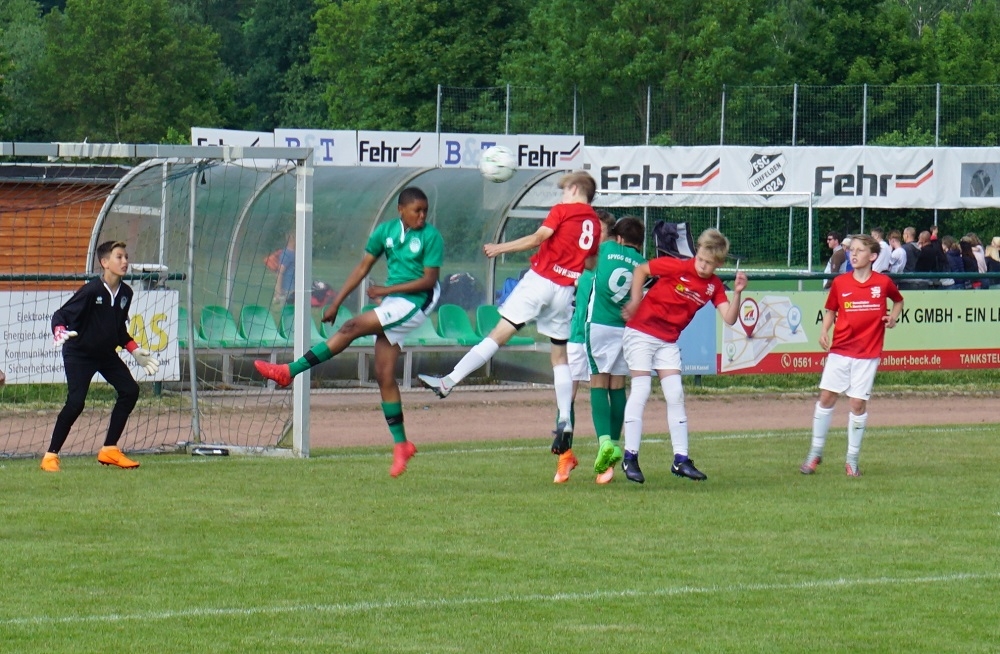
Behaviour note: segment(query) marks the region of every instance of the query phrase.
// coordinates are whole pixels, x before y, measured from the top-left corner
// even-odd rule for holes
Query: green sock
[[[610,399],[610,429],[611,439],[616,442],[620,440],[624,421],[624,416],[627,399],[625,387],[620,389],[613,389],[609,391]]]
[[[381,406],[394,443],[401,443],[407,441],[404,429],[402,407],[400,402],[382,402]]]
[[[319,364],[334,357],[325,341],[314,346],[300,358],[290,363],[289,366],[290,372],[293,377]]]
[[[592,416],[597,436],[612,434],[611,433],[610,403],[608,389],[604,388],[591,388],[590,392],[591,396]]]

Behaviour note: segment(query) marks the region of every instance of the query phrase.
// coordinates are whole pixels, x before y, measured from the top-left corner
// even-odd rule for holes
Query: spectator
[[[974,241],[967,236],[961,239],[959,243],[964,270],[964,272],[970,273],[985,272],[985,270],[980,270],[978,259],[975,255],[974,246]],[[975,289],[989,288],[989,282],[983,279],[966,280],[965,287]]]
[[[982,243],[977,234],[970,232],[961,240],[968,240],[971,246],[972,253],[976,260],[978,269],[977,272],[983,273],[987,272],[987,268],[984,249]]]
[[[891,252],[890,244],[884,240],[884,229],[881,227],[876,227],[871,230],[870,234],[879,244],[880,248],[877,259],[872,266],[872,270],[876,272],[884,273],[888,271],[890,266]]]
[[[987,268],[987,272],[1000,272],[1000,236],[994,236],[990,245],[986,247],[985,252]]]
[[[919,256],[919,247],[916,242],[916,231],[914,227],[910,226],[903,229],[903,245],[906,255],[906,265],[903,272],[914,272],[916,268],[916,264]]]
[[[890,257],[889,273],[900,273],[904,271],[907,259],[906,253],[902,246],[900,233],[894,230],[890,232],[888,241],[892,249]]]
[[[841,243],[843,249],[846,253],[849,247],[853,237],[850,235],[846,235],[843,239]],[[853,270],[853,269],[849,256],[848,258],[845,253],[846,258],[843,272],[849,272]]]
[[[938,272],[938,260],[936,254],[931,246],[930,231],[921,231],[918,241],[919,253],[915,268],[915,272]]]
[[[841,243],[841,238],[839,233],[835,231],[830,231],[826,238],[827,244],[832,250],[832,254],[828,261],[824,270],[824,274],[838,274],[844,272],[847,259],[845,251]],[[830,284],[831,279],[824,279],[823,288],[828,288]]]
[[[930,226],[930,241],[938,241],[938,234],[939,228],[937,224]]]
[[[964,265],[960,248],[957,241],[952,236],[946,236],[941,239],[942,249],[945,253],[947,264],[948,265],[947,272],[960,273],[965,273]],[[942,280],[942,286],[948,289],[960,289],[964,288],[964,283],[957,283],[953,280]],[[944,282],[952,282],[948,285]]]

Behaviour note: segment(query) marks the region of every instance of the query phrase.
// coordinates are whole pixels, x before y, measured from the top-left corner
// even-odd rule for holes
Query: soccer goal
[[[595,206],[607,209],[617,216],[634,215],[643,219],[646,226],[648,257],[657,256],[652,238],[654,226],[659,221],[685,224],[694,242],[702,231],[709,228],[719,229],[730,241],[730,263],[720,268],[721,272],[733,272],[737,258],[743,267],[760,272],[804,272],[813,270],[813,241],[814,219],[812,194],[804,192],[711,192],[623,190],[619,191],[599,191],[594,202]]]
[[[312,252],[312,167],[309,149],[89,144],[0,144],[0,317],[5,345],[1,365],[7,381],[0,389],[0,457],[38,456],[47,449],[55,419],[65,400],[66,388],[61,355],[52,347],[51,316],[79,286],[102,272],[94,251],[104,241],[126,241],[131,269],[125,280],[135,291],[128,332],[162,361],[158,373],[149,376],[124,355],[142,389],[120,444],[127,451],[175,451],[185,446],[214,445],[229,451],[309,455],[309,374],[300,375],[291,392],[272,392],[253,371],[253,359],[300,356],[311,344],[314,315],[308,302],[288,303],[266,261],[271,252],[288,247],[300,252]],[[114,390],[96,375],[83,414],[76,422],[63,450],[64,454],[91,454],[102,446],[114,398]],[[312,283],[311,256],[294,257],[294,293],[305,298]]]

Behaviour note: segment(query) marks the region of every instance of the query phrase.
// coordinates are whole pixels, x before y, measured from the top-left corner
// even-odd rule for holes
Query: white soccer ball
[[[499,183],[509,180],[517,170],[517,161],[515,155],[509,148],[500,145],[490,147],[483,151],[479,165],[479,169],[484,178],[492,182]]]

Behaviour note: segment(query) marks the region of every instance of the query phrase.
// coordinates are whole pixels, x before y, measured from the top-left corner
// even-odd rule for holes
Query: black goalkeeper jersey
[[[124,281],[120,282],[117,294],[113,299],[102,278],[98,277],[85,284],[59,309],[52,316],[52,328],[63,324],[68,330],[78,332],[78,336],[65,342],[63,349],[65,354],[98,358],[116,355],[116,347],[124,347],[132,340],[127,327],[128,317],[134,291]]]

